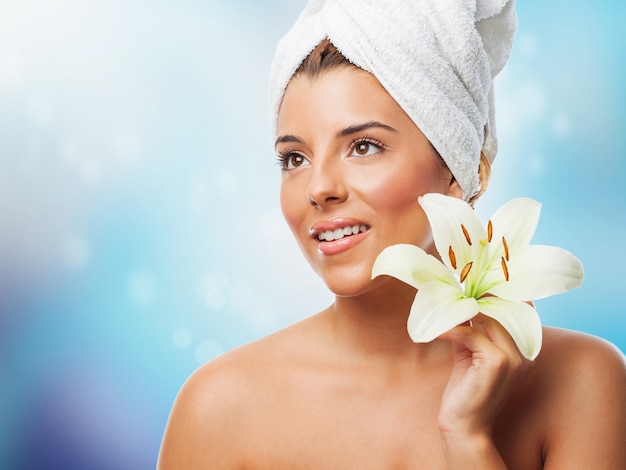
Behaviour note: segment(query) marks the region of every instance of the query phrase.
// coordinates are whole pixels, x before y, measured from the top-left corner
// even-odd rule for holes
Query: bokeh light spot
[[[220,310],[225,306],[227,299],[225,291],[228,285],[228,275],[223,271],[219,270],[215,270],[210,272],[201,283],[200,292],[206,306],[211,310]]]
[[[527,58],[531,58],[535,56],[538,48],[537,45],[538,41],[534,34],[521,34],[517,39],[517,49],[521,54]]]
[[[172,339],[175,346],[182,349],[188,348],[192,342],[192,333],[186,328],[178,328],[173,334]]]

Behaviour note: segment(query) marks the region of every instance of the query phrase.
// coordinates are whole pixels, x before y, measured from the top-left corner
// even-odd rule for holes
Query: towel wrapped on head
[[[350,62],[375,76],[382,85],[426,136],[444,160],[463,190],[465,199],[469,200],[479,189],[478,171],[481,149],[492,162],[497,149],[494,118],[493,81],[508,60],[517,23],[513,0],[310,0],[292,28],[278,44],[270,75],[270,109],[274,135],[280,105],[288,83],[302,62],[321,41],[327,38]]]

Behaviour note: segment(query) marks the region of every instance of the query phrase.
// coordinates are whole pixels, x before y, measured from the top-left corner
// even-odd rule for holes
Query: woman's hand
[[[507,331],[497,321],[480,314],[472,320],[472,326],[464,325],[456,327],[438,338],[453,342],[454,363],[451,375],[443,395],[439,416],[439,426],[450,468],[506,468],[496,449],[492,439],[492,432],[495,420],[500,410],[522,381],[532,363],[522,356]]]

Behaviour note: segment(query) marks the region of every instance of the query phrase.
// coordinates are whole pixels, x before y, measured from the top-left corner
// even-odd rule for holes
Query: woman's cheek
[[[301,204],[297,195],[295,194],[292,182],[287,181],[281,184],[280,197],[280,205],[283,216],[286,222],[295,235],[296,230],[298,215],[302,211],[298,208]]]
[[[407,171],[383,173],[379,172],[369,178],[362,179],[361,189],[360,193],[368,195],[376,206],[390,210],[407,206],[416,203],[419,196],[432,190],[427,178],[419,175],[429,174],[426,172],[423,173],[416,169],[411,169]]]

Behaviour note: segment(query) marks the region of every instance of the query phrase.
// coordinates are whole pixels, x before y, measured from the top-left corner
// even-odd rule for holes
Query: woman
[[[407,317],[416,289],[388,276],[371,279],[373,262],[385,247],[402,242],[416,245],[436,256],[429,223],[416,198],[426,193],[440,193],[473,201],[487,185],[489,162],[495,152],[491,83],[508,56],[515,20],[511,2],[480,2],[475,6],[440,0],[434,2],[312,1],[279,47],[273,69],[272,90],[277,152],[282,169],[281,208],[307,260],[335,295],[335,302],[322,312],[263,339],[231,351],[200,368],[185,384],[174,406],[161,449],[159,468],[291,468],[343,468],[618,469],[626,463],[626,373],[623,355],[604,341],[578,333],[545,328],[542,353],[532,363],[523,357],[505,329],[483,314],[426,344],[414,344],[407,334]]]

